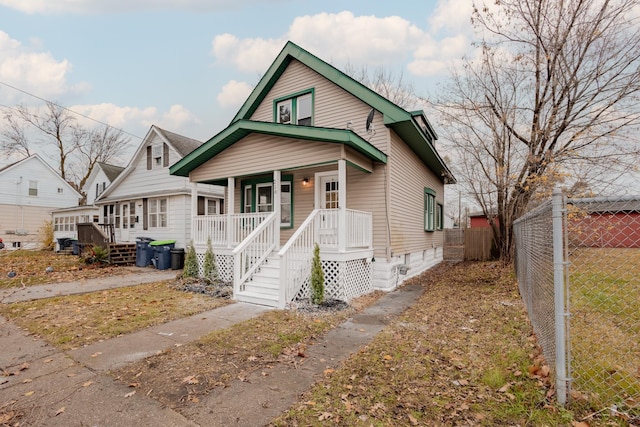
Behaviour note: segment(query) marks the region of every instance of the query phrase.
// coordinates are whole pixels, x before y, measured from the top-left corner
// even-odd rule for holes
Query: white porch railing
[[[317,240],[316,235],[317,231],[316,220],[319,217],[321,210],[315,209],[307,218],[278,253],[280,260],[280,288],[279,307],[284,308],[285,304],[293,299],[299,290],[305,278],[310,275],[312,262],[313,248]]]
[[[270,213],[268,217],[257,226],[232,252],[234,261],[234,274],[233,278],[234,288],[234,295],[243,290],[243,284],[247,281],[260,265],[276,247],[275,239],[277,222],[275,213]]]
[[[350,249],[359,248],[366,248],[371,249],[373,246],[373,221],[371,212],[368,212],[346,209],[346,227],[345,231],[346,237],[346,247]]]
[[[229,215],[200,215],[192,217],[192,239],[195,245],[205,245],[209,237],[213,246],[234,246],[241,242],[263,222],[272,212],[260,212],[258,213],[242,213]],[[230,224],[231,235],[226,234]]]

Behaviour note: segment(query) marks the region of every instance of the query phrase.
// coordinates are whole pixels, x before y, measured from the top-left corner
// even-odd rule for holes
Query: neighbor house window
[[[148,202],[149,227],[154,228],[167,228],[167,219],[168,201],[165,197],[164,199],[149,199]]]
[[[275,101],[275,120],[277,123],[288,124],[295,124],[305,126],[313,126],[313,90],[309,90],[301,93],[292,95],[285,98],[281,98]]]
[[[38,194],[38,185],[37,181],[29,181],[29,185],[28,194],[30,196],[37,196]]]
[[[435,223],[435,212],[436,210],[435,191],[429,188],[424,188],[424,231],[434,231]]]
[[[439,203],[437,204],[436,213],[436,229],[438,230],[442,230],[443,228],[443,218],[443,205]]]
[[[57,188],[58,195],[59,194],[63,194],[63,188]]]
[[[169,166],[169,148],[167,144],[163,143],[161,144],[150,145],[146,147],[147,161],[147,171],[155,168],[165,167]]]
[[[243,182],[242,188],[243,188],[242,202],[243,212],[272,212],[274,207],[273,183],[268,179],[257,179]],[[292,190],[293,186],[293,175],[282,176],[280,196],[281,222],[281,227],[293,227],[293,194]]]

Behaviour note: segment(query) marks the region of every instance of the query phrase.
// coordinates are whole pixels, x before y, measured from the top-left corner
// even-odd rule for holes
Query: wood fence
[[[473,260],[486,261],[492,258],[493,235],[492,228],[482,228],[450,229],[444,230],[444,250],[443,257],[445,261],[454,261]]]

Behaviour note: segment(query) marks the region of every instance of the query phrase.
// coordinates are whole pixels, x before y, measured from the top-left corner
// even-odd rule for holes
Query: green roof
[[[273,134],[295,138],[331,142],[341,142],[352,146],[367,155],[373,147],[351,131],[322,128],[313,128],[291,125],[268,124],[249,121],[253,114],[266,97],[293,59],[297,60],[381,113],[383,117],[383,123],[395,131],[430,169],[444,181],[447,178],[453,179],[453,175],[435,149],[434,145],[437,135],[422,112],[409,112],[400,107],[297,45],[289,41],[284,47],[232,120],[228,128],[215,136],[170,168],[172,174],[187,176],[189,172],[202,164],[247,134],[253,132],[263,133],[278,132]],[[427,124],[424,131],[416,122],[415,115],[421,115]],[[319,138],[329,136],[329,131],[337,132],[343,136],[326,139]],[[280,126],[286,126],[288,131],[281,130]],[[362,151],[365,144],[371,147]],[[381,155],[387,160],[384,154],[376,150]]]
[[[252,133],[262,134],[311,141],[316,141],[328,143],[338,143],[346,145],[365,155],[371,160],[386,163],[388,156],[350,130],[314,127],[245,120],[238,120],[199,147],[191,153],[170,167],[171,175],[187,176],[190,172],[243,138]]]

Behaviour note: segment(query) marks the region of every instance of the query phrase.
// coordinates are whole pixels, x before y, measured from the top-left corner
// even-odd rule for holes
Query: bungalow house
[[[436,134],[422,111],[406,111],[295,44],[288,42],[227,127],[169,168],[173,175],[187,177],[193,183],[209,183],[226,186],[226,211],[222,214],[192,219],[192,235],[201,261],[207,239],[211,239],[221,278],[234,282],[234,299],[284,308],[294,298],[307,296],[313,248],[317,242],[325,277],[325,296],[347,300],[376,289],[391,290],[405,278],[418,273],[442,261],[444,184],[454,179],[435,148]]]
[[[99,212],[99,208],[94,205],[95,200],[125,168],[101,162],[97,162],[83,186],[82,191],[85,197],[84,204],[79,205],[56,210],[52,212],[52,221],[54,229],[54,238],[56,242],[56,250],[61,250],[67,247],[60,247],[60,242],[66,239],[76,240],[78,237],[76,223],[89,223],[87,222],[99,223],[100,219]]]
[[[568,218],[568,227],[571,245],[575,247],[618,248],[640,248],[640,197],[610,197],[569,199]]]
[[[99,211],[100,223],[109,225],[115,242],[120,243],[135,242],[138,237],[146,237],[156,240],[176,240],[176,247],[184,247],[191,240],[191,215],[219,214],[223,204],[224,188],[215,185],[205,184],[192,185],[187,178],[169,175],[169,165],[178,161],[201,145],[199,141],[173,133],[152,125],[150,129],[128,164],[109,186],[103,189],[98,179],[91,187],[97,189],[98,195],[94,202]],[[197,196],[192,206],[191,197],[194,192],[192,186],[197,187]]]
[[[6,166],[0,169],[0,231],[0,235],[7,248],[37,248],[41,246],[39,231],[47,221],[51,220],[52,211],[64,207],[77,205],[81,196],[60,174],[38,155],[38,153],[24,159]]]

